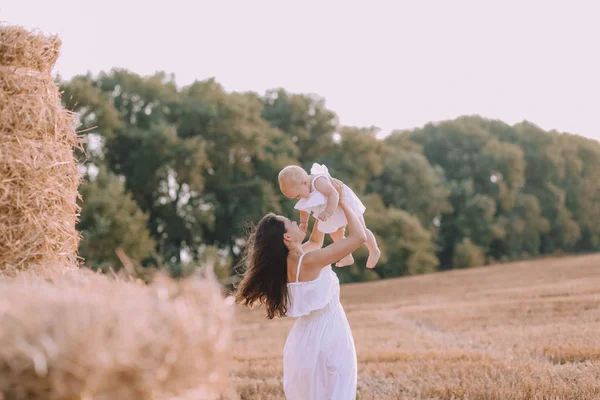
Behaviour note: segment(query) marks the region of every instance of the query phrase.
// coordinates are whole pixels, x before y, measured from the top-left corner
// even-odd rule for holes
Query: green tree
[[[569,187],[568,205],[580,225],[582,233],[581,241],[578,245],[577,250],[584,251],[600,251],[600,142],[576,136],[570,136],[571,139],[577,143],[577,156],[581,163],[581,169],[567,177],[568,182],[577,183]],[[577,179],[571,175],[576,175]]]
[[[542,216],[540,206],[536,197],[531,195],[520,194],[517,200],[517,204],[508,215],[502,216],[498,224],[500,233],[492,245],[491,255],[496,259],[503,260],[517,260],[523,258],[535,257],[539,255],[541,250],[541,241],[542,235],[548,232],[550,228],[550,222]]]
[[[213,212],[215,217],[214,229],[203,232],[206,243],[222,247],[233,248],[248,221],[256,221],[268,211],[281,212],[283,200],[279,192],[277,181],[277,174],[285,165],[292,163],[295,150],[292,140],[280,130],[274,127],[262,118],[264,104],[258,96],[250,93],[228,93],[216,82],[210,80],[203,82],[196,82],[182,90],[183,105],[179,121],[179,136],[186,138],[199,138],[206,143],[206,151],[209,167],[204,169],[205,187],[203,200]]]
[[[468,118],[461,118],[456,120],[442,122],[438,124],[427,124],[424,128],[412,130],[409,136],[411,140],[422,146],[424,154],[432,165],[439,166],[445,171],[446,177],[449,181],[473,180],[482,164],[480,156],[490,137],[488,132]]]
[[[328,154],[321,158],[322,162],[328,165],[330,171],[337,178],[342,180],[350,186],[358,193],[362,193],[373,177],[381,174],[382,168],[383,143],[376,138],[376,132],[374,128],[341,127],[339,133],[339,140],[331,146]]]
[[[155,243],[146,228],[148,216],[142,212],[136,203],[125,190],[123,181],[102,167],[94,179],[86,181],[79,189],[83,199],[81,215],[77,228],[82,232],[83,240],[80,247],[80,254],[85,260],[87,265],[104,270],[110,267],[116,270],[122,267],[114,251],[120,247],[132,259],[141,261],[151,256],[154,250]]]
[[[535,196],[540,204],[542,216],[550,222],[550,228],[541,235],[541,254],[550,254],[561,249],[567,249],[575,245],[581,236],[581,231],[573,216],[573,210],[568,208],[567,203],[566,179],[569,168],[577,170],[576,161],[573,163],[565,159],[565,155],[559,134],[555,132],[547,132],[531,123],[525,121],[510,128],[503,127],[501,123],[497,122],[493,124],[492,134],[502,141],[509,142],[519,146],[523,150],[525,161],[525,182],[522,192]],[[571,148],[566,151],[571,153]],[[575,172],[569,179],[573,178]]]
[[[140,206],[150,216],[149,227],[158,244],[161,252],[169,262],[179,262],[182,249],[193,256],[197,255],[197,247],[202,244],[202,229],[209,229],[213,223],[213,217],[210,209],[204,209],[200,195],[204,185],[203,173],[208,164],[203,141],[194,138],[180,139],[172,127],[165,125],[157,125],[145,130],[134,128],[124,132],[114,139],[107,142],[107,159],[114,172],[125,176],[126,187]]]
[[[334,143],[334,137],[338,124],[337,116],[334,112],[326,108],[324,99],[314,95],[294,94],[289,93],[282,89],[275,89],[267,92],[263,98],[264,107],[261,116],[272,125],[282,131],[294,143],[297,150],[296,157],[297,163],[305,168],[309,168],[316,160],[325,159],[329,153]]]
[[[525,166],[525,162],[523,151],[516,145],[509,143],[504,143],[494,139],[490,139],[482,149],[477,161],[478,166],[476,170],[473,178],[476,183],[476,192],[488,195],[496,200],[498,208],[504,211],[509,211],[514,207],[518,195],[524,184],[525,180],[524,172]]]
[[[459,181],[468,180],[472,181],[474,192],[492,197],[496,200],[498,209],[508,211],[514,206],[517,195],[525,183],[525,161],[523,152],[518,145],[502,142],[493,137],[485,122],[478,118],[472,117],[464,117],[456,120],[443,122],[437,125],[429,124],[422,130],[418,129],[410,133],[410,138],[423,146],[423,152],[431,164],[442,167],[449,181]]]
[[[458,182],[451,182],[451,191],[449,200],[452,207],[452,211],[442,216],[438,242],[440,246],[439,259],[443,269],[451,268],[455,259],[454,254],[457,244],[462,242],[466,238],[486,252],[491,242],[501,234],[496,217],[496,203],[493,198],[475,192],[473,182],[469,180]]]
[[[80,225],[85,237],[80,250],[92,266],[100,268],[116,264],[114,249],[121,246],[131,258],[143,260],[153,254],[156,263],[181,277],[203,263],[217,265],[220,278],[224,278],[239,256],[248,224],[273,211],[296,217],[293,200],[285,199],[278,190],[277,173],[287,164],[298,164],[307,169],[315,162],[327,164],[333,174],[354,189],[367,206],[366,221],[377,237],[384,255],[375,271],[365,269],[366,249],[356,251],[356,266],[336,270],[343,281],[361,281],[427,272],[440,268],[465,267],[484,264],[488,259],[510,260],[562,251],[579,252],[600,250],[600,143],[577,136],[545,131],[527,121],[511,126],[503,122],[471,116],[424,126],[415,130],[395,132],[383,140],[377,138],[377,128],[339,126],[337,117],[319,96],[289,93],[279,88],[260,94],[228,92],[212,78],[179,88],[171,75],[160,73],[145,78],[122,69],[94,76],[87,74],[62,83],[64,103],[79,115],[86,153],[77,153],[89,178],[100,167],[99,175],[82,186],[84,212]]]
[[[398,138],[401,134],[397,133],[385,139],[383,143],[384,147],[381,174],[372,178],[368,190],[379,194],[386,207],[394,206],[418,217],[423,226],[431,230],[436,230],[442,214],[452,211],[448,201],[449,189],[445,180],[443,169],[439,167],[433,167],[418,148]]]
[[[369,195],[365,199],[368,208],[365,218],[367,225],[375,234],[384,256],[382,265],[375,268],[376,272],[383,278],[426,273],[435,271],[439,263],[435,255],[436,249],[431,235],[422,225],[419,219],[402,210],[391,207],[387,209],[377,195]]]
[[[457,268],[466,268],[480,266],[485,264],[485,250],[471,242],[470,238],[463,238],[463,240],[456,244],[453,257],[453,265]]]

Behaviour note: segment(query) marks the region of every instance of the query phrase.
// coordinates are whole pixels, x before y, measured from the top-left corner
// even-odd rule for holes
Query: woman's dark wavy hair
[[[284,242],[283,236],[286,231],[284,223],[276,218],[276,214],[270,213],[263,217],[250,234],[245,247],[244,255],[241,262],[245,269],[243,277],[237,288],[235,295],[236,302],[250,307],[265,304],[267,312],[267,318],[282,317],[287,313],[288,302],[287,279],[287,259],[289,251]]]

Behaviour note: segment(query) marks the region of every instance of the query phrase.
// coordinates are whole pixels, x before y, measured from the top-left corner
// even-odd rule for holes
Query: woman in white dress
[[[323,233],[318,230],[316,221],[309,240],[303,244],[305,234],[296,223],[282,216],[268,214],[259,222],[249,239],[245,256],[246,270],[236,292],[236,302],[250,306],[265,304],[268,318],[289,316],[298,318],[289,335],[284,348],[284,390],[287,400],[355,400],[357,381],[357,362],[353,338],[346,316],[339,299],[340,288],[338,278],[331,268],[331,264],[354,251],[366,242],[366,234],[361,223],[350,207],[345,197],[342,183],[334,179],[334,186],[340,194],[339,204],[347,217],[349,236],[322,249]]]

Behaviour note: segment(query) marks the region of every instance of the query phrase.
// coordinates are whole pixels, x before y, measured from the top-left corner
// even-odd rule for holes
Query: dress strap
[[[305,254],[302,254],[299,259],[297,269],[296,278],[296,282],[298,282],[299,278],[299,276],[302,260]]]

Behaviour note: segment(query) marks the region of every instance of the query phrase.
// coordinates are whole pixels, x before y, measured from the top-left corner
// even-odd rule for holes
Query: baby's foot
[[[381,253],[379,249],[378,248],[373,251],[369,253],[369,256],[366,265],[367,268],[371,269],[375,267],[380,257]]]
[[[343,267],[348,266],[354,264],[354,259],[352,255],[353,254],[349,254],[336,263],[336,266],[339,267]]]

